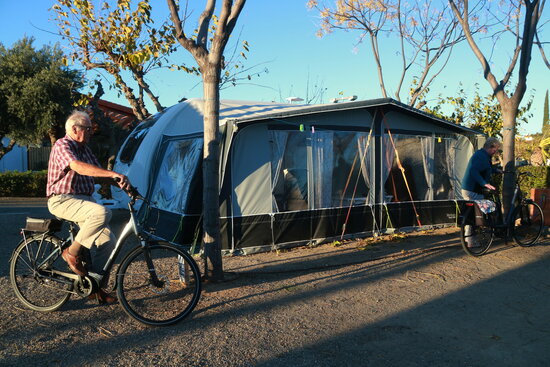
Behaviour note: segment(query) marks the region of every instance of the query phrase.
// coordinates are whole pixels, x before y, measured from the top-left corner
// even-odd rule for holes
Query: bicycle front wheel
[[[466,253],[472,256],[480,256],[486,253],[490,247],[494,239],[494,232],[491,226],[487,226],[475,225],[474,221],[470,218],[474,217],[474,207],[467,207],[462,220],[460,234],[462,247]]]
[[[39,235],[28,237],[26,242],[22,240],[13,253],[10,262],[10,281],[17,297],[24,305],[34,310],[43,312],[54,311],[61,307],[69,298],[73,287],[71,282],[60,276],[59,272],[66,271],[66,265],[61,256],[61,241],[58,237]]]
[[[544,223],[544,216],[542,210],[539,205],[533,202],[525,202],[515,208],[513,215],[512,232],[512,236],[516,244],[525,247],[530,246],[536,242],[540,237]]]
[[[117,294],[126,314],[145,324],[157,326],[163,326],[173,324],[185,318],[193,311],[199,300],[201,292],[200,272],[196,263],[186,251],[170,244],[150,242],[147,246],[137,248],[128,254],[122,261],[117,277]]]

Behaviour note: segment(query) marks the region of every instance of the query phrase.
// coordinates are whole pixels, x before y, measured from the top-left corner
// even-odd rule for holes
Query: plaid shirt
[[[72,139],[69,135],[66,136],[56,141],[50,155],[48,166],[48,175],[46,195],[49,197],[53,195],[65,194],[84,195],[91,195],[94,190],[94,178],[90,176],[83,176],[70,169],[70,163],[76,160],[99,166],[99,163],[89,147],[86,145],[82,145]]]

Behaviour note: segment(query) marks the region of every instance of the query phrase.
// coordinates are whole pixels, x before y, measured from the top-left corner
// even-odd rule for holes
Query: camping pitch
[[[470,156],[484,140],[484,136],[472,130],[439,119],[391,99],[380,99],[321,105],[298,105],[227,101],[220,103],[220,211],[222,246],[226,253],[251,253],[305,242],[383,232],[408,227],[422,228],[456,223],[460,195],[460,182]],[[140,217],[145,227],[156,235],[174,243],[191,244],[200,231],[202,195],[202,165],[203,129],[202,100],[188,100],[171,107],[139,125],[126,140],[117,158],[116,170],[127,174],[140,191],[147,194],[151,204],[141,208]]]

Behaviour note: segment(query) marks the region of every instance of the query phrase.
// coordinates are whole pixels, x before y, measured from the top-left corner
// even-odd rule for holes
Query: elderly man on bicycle
[[[485,188],[495,191],[495,187],[489,182],[493,173],[501,172],[501,170],[492,165],[492,158],[498,151],[501,147],[500,141],[494,137],[489,137],[485,142],[482,148],[475,152],[470,159],[462,181],[462,195],[464,199],[473,201],[484,199],[483,190]],[[468,241],[473,241],[468,243],[468,247],[475,247],[477,244],[469,237]],[[467,228],[465,232],[469,232],[469,228]]]
[[[90,118],[85,112],[75,111],[68,118],[65,125],[66,135],[54,144],[49,158],[47,184],[48,209],[55,216],[77,223],[80,229],[73,243],[63,251],[62,256],[74,273],[83,276],[87,274],[87,270],[81,260],[80,253],[82,245],[90,250],[95,245],[95,253],[92,259],[92,265],[91,272],[102,275],[103,267],[109,256],[116,241],[108,225],[111,217],[111,211],[98,203],[91,196],[94,190],[94,177],[109,178],[117,180],[119,186],[123,189],[127,189],[130,185],[128,178],[124,175],[101,168],[96,158],[87,144],[92,134],[92,126]],[[101,286],[105,286],[108,276],[105,277],[98,291],[90,295],[91,299],[97,299],[99,303],[114,303],[117,299],[102,290]]]

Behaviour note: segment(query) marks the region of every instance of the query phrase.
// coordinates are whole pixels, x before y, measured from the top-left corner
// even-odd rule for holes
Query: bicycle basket
[[[61,230],[62,225],[62,221],[54,218],[50,219],[36,218],[26,217],[26,224],[24,230],[32,232],[57,232]]]

